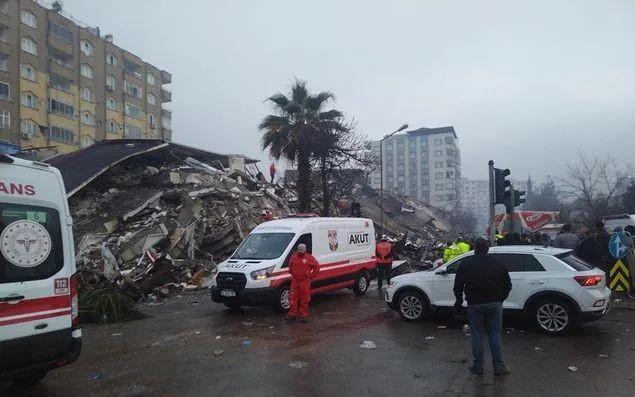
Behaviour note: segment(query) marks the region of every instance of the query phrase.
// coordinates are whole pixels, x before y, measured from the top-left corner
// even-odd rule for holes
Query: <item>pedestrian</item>
[[[275,165],[273,162],[270,164],[269,171],[271,179],[271,184],[275,183],[274,182],[274,180],[277,170]]]
[[[443,258],[444,263],[447,263],[456,257],[460,255],[461,255],[461,251],[457,244],[453,241],[452,240],[448,242],[446,247],[444,251]]]
[[[628,262],[629,269],[631,288],[630,287],[629,298],[635,298],[635,226],[631,225],[627,225],[623,230],[630,235],[631,246],[633,247],[628,258],[629,264]]]
[[[561,229],[561,233],[554,239],[552,243],[553,247],[560,248],[570,249],[576,252],[580,243],[580,239],[576,234],[572,233],[572,229],[570,224],[564,224]]]
[[[385,279],[387,286],[390,282],[392,265],[393,261],[393,245],[388,240],[387,235],[382,235],[381,241],[376,245],[377,271],[377,275],[378,289],[381,290],[384,278]]]
[[[307,322],[309,315],[309,309],[311,286],[311,282],[319,273],[319,265],[317,261],[311,254],[307,252],[307,248],[305,244],[299,244],[295,253],[289,258],[289,272],[292,276],[290,296],[290,309],[288,315],[289,320],[294,320],[298,315],[303,322]]]
[[[595,256],[596,252],[595,247],[596,242],[594,232],[593,234],[590,230],[586,230],[583,238],[579,245],[577,254],[581,259],[590,264],[598,262],[597,258]]]
[[[471,248],[469,243],[466,242],[465,239],[461,239],[461,237],[456,243],[459,249],[461,254],[463,254],[469,252]]]
[[[503,301],[509,296],[512,286],[508,271],[502,264],[487,255],[489,248],[489,244],[487,240],[480,238],[475,242],[475,253],[472,260],[460,266],[457,271],[454,284],[454,293],[456,300],[454,307],[458,311],[462,310],[463,296],[464,292],[467,302],[468,319],[470,323],[473,364],[469,369],[473,373],[479,375],[483,374],[484,354],[484,337],[488,337],[494,372],[498,376],[510,374],[510,370],[503,361],[502,344]]]
[[[607,274],[609,274],[609,260],[610,256],[609,245],[610,237],[608,233],[604,228],[604,224],[601,220],[595,223],[595,233],[594,256],[597,262],[592,264],[601,269]]]

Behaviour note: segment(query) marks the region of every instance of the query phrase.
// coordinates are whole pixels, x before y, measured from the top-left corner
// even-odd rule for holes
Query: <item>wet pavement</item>
[[[231,312],[221,305],[213,304],[205,292],[190,293],[171,298],[161,305],[139,305],[149,318],[121,324],[85,326],[83,351],[78,363],[50,372],[40,385],[19,390],[9,384],[0,384],[0,396],[214,396],[219,395],[262,396],[374,395],[381,396],[472,396],[591,396],[596,395],[635,396],[635,311],[615,310],[602,320],[586,324],[567,337],[549,337],[526,328],[521,320],[507,322],[503,341],[506,360],[514,373],[506,377],[494,377],[490,365],[482,377],[469,374],[469,339],[461,330],[462,322],[440,316],[420,323],[406,323],[382,301],[375,289],[361,300],[348,291],[315,297],[312,306],[312,320],[306,324],[285,322],[282,316],[267,308],[247,308],[240,312]],[[361,349],[360,343],[372,340],[377,349]],[[574,373],[567,367],[578,367]]]

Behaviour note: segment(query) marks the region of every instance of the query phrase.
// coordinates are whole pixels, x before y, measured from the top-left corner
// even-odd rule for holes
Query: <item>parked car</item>
[[[311,284],[311,294],[333,291],[351,287],[357,296],[365,295],[372,277],[376,272],[375,243],[375,233],[372,220],[360,218],[325,218],[310,216],[297,215],[287,218],[265,222],[257,226],[230,257],[219,265],[210,293],[213,301],[231,308],[243,306],[272,305],[282,312],[288,312],[290,305],[289,301],[291,276],[288,270],[288,260],[299,244],[304,243],[320,265],[320,272],[317,277]]]
[[[573,255],[571,250],[548,247],[526,246],[503,246],[490,248],[489,254],[506,266],[509,272],[512,283],[512,290],[508,298],[503,304],[505,312],[524,312],[539,329],[548,334],[565,334],[577,323],[600,319],[609,310],[611,291],[607,286],[604,272],[590,265]],[[455,302],[453,290],[455,274],[458,267],[469,263],[473,258],[473,251],[456,258],[437,269],[401,275],[393,278],[386,292],[385,300],[391,308],[399,312],[402,318],[408,321],[420,320],[433,310],[452,309]]]

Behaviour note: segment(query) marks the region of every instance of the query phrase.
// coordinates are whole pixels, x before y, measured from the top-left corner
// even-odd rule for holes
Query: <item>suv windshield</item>
[[[284,251],[287,247],[294,236],[294,233],[259,233],[255,234],[250,234],[237,250],[231,259],[253,259],[262,260],[275,259],[281,256]]]
[[[569,252],[561,254],[555,256],[564,262],[577,271],[584,271],[593,270],[594,266],[575,256]]]
[[[59,215],[57,210],[49,208],[14,204],[0,203],[0,283],[5,283],[44,279],[53,275],[62,269],[64,263]]]

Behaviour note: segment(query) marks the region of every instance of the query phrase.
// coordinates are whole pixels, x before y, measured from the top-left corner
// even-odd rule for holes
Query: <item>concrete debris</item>
[[[224,352],[225,351],[221,349],[217,349],[213,351],[213,354],[216,358],[217,357],[223,354]]]
[[[308,366],[309,364],[308,362],[300,361],[295,361],[295,362],[288,363],[289,367],[296,369],[302,369]]]
[[[578,371],[578,367],[573,366],[569,366],[568,369],[571,372],[576,372]]]
[[[372,341],[363,341],[360,345],[361,348],[364,349],[375,349],[377,348],[376,344]]]
[[[425,340],[433,340],[436,338],[433,336],[427,336],[426,335]]]

